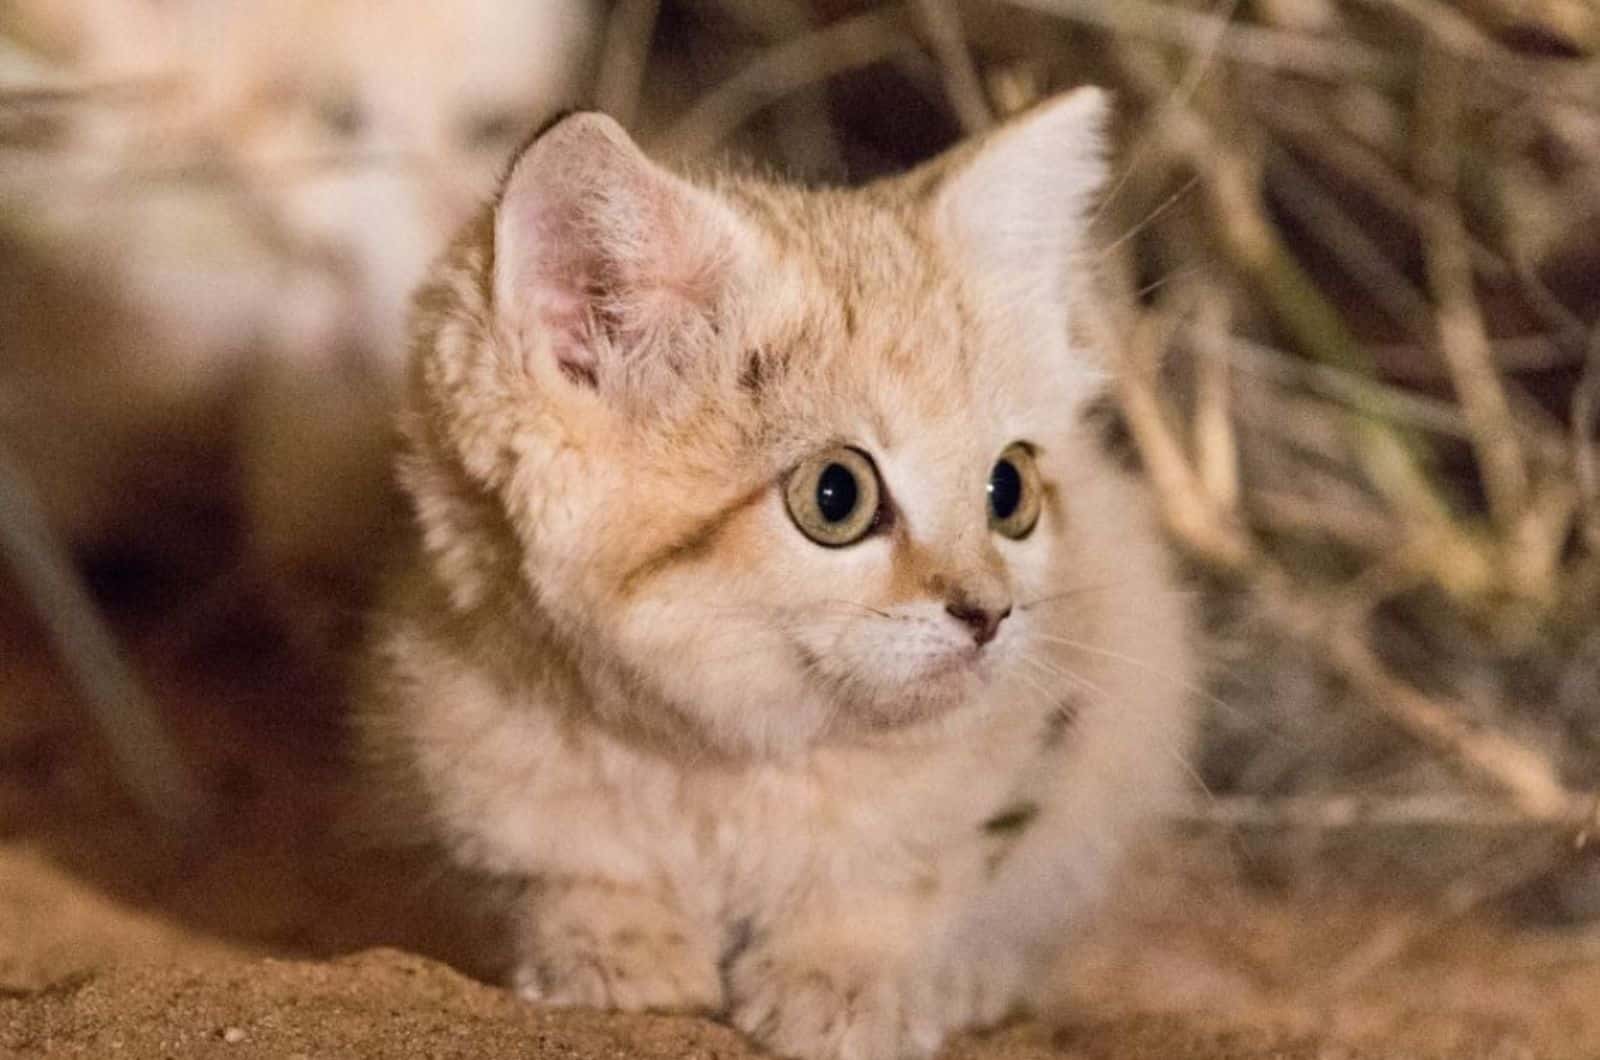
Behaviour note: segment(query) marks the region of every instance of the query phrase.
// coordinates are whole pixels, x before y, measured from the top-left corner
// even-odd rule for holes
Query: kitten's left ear
[[[1087,86],[1049,101],[995,131],[955,160],[934,196],[936,223],[976,265],[978,274],[997,284],[1005,297],[1050,305],[1063,305],[1068,297],[1069,266],[1085,237],[1088,210],[1106,179],[1105,130],[1110,104],[1106,92]]]
[[[496,315],[522,338],[537,375],[554,366],[552,385],[594,390],[612,398],[651,400],[711,352],[720,322],[752,250],[753,238],[743,223],[718,198],[650,161],[613,120],[598,113],[578,113],[562,119],[540,135],[513,166],[496,209],[493,290]]]

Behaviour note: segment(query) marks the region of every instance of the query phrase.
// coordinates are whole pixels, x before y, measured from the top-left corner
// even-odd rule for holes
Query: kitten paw
[[[1009,953],[971,953],[957,959],[945,959],[928,985],[935,1009],[944,1015],[947,1028],[973,1030],[993,1027],[1018,1010],[1024,994],[1030,966],[1020,957]]]
[[[642,1011],[711,1013],[723,1007],[723,991],[710,939],[664,905],[636,892],[599,888],[568,888],[546,893],[537,901],[510,984],[521,998],[539,1004]]]
[[[844,959],[826,964],[809,964],[757,953],[737,963],[729,988],[733,996],[732,1022],[770,1051],[800,1060],[921,1060],[932,1055],[942,1043],[948,1024],[933,1003],[933,991],[919,988],[916,979],[897,976]]]

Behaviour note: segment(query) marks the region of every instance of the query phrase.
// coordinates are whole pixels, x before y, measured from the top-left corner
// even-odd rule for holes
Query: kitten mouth
[[[981,678],[986,678],[991,667],[990,658],[981,646],[974,645],[948,653],[932,665],[922,679],[929,680],[950,676],[959,673],[969,672]]]
[[[896,728],[956,709],[970,700],[975,689],[987,686],[993,675],[993,657],[983,647],[974,645],[943,652],[931,658],[914,673],[883,682],[859,673],[842,673],[828,663],[823,656],[797,643],[794,648],[810,677],[845,707],[845,712],[872,728]]]
[[[945,704],[941,709],[950,709],[969,701],[991,685],[995,670],[993,656],[981,647],[973,646],[950,651],[929,661],[927,666],[905,683],[902,696],[920,702]]]

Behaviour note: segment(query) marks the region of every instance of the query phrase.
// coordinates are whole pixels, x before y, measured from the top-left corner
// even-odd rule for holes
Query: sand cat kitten
[[[445,5],[422,0],[283,0],[271,4],[212,0],[24,0],[13,19],[24,36],[48,36],[38,23],[60,22],[71,41],[71,62],[59,72],[86,91],[54,160],[77,181],[88,171],[124,182],[101,190],[103,213],[115,217],[129,191],[176,175],[205,211],[207,181],[238,185],[231,222],[243,242],[267,228],[282,270],[320,258],[348,289],[337,334],[316,337],[316,347],[361,341],[387,356],[401,345],[406,301],[428,263],[489,193],[517,144],[544,118],[584,101],[604,10],[596,0],[461,0]],[[44,196],[37,208],[61,209]]]
[[[363,731],[392,823],[471,869],[527,882],[515,912],[516,990],[544,1003],[717,1012],[780,1054],[811,1058],[926,1056],[953,1030],[992,1022],[1030,995],[1073,927],[1090,915],[1122,848],[1174,791],[1186,740],[1187,627],[1148,513],[1078,422],[1101,374],[1069,330],[1087,207],[1101,179],[1102,94],[1082,89],[908,176],[855,191],[806,191],[744,178],[685,179],[650,162],[608,118],[569,116],[539,137],[514,166],[492,215],[467,234],[421,296],[400,476],[414,506],[418,545],[378,625]]]
[[[319,610],[342,614],[347,603],[320,591],[358,568],[382,512],[394,391],[403,360],[406,305],[428,264],[490,193],[517,146],[540,121],[585,99],[605,8],[598,0],[272,0],[20,0],[0,17],[0,30],[66,55],[41,83],[84,90],[78,104],[55,113],[68,122],[48,148],[13,150],[0,168],[0,206],[35,258],[108,303],[118,322],[93,348],[40,349],[22,363],[0,364],[0,388],[28,395],[14,407],[0,407],[0,435],[39,483],[55,526],[77,543],[117,542],[139,532],[141,510],[122,486],[144,451],[198,423],[238,425],[235,435],[204,439],[204,450],[228,446],[241,481],[226,484],[243,504],[249,566],[291,627],[320,631]]]
[[[263,366],[245,402],[241,450],[246,516],[255,555],[283,597],[278,610],[294,624],[310,626],[318,642],[329,622],[310,618],[323,610],[340,613],[349,602],[321,591],[328,573],[346,581],[358,572],[382,513],[388,453],[386,432],[405,351],[406,307],[427,266],[491,193],[516,148],[541,121],[586,99],[604,11],[597,0],[292,0],[251,10],[252,92],[232,119],[232,148],[288,240],[344,277],[321,327]],[[330,512],[351,516],[330,525]]]

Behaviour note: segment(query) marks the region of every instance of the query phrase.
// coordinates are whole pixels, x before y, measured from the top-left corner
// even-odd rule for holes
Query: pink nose
[[[1012,609],[1009,604],[1002,610],[977,606],[965,600],[951,600],[946,606],[947,613],[971,629],[975,644],[982,646],[990,642],[995,638],[1000,623],[1011,614]]]

